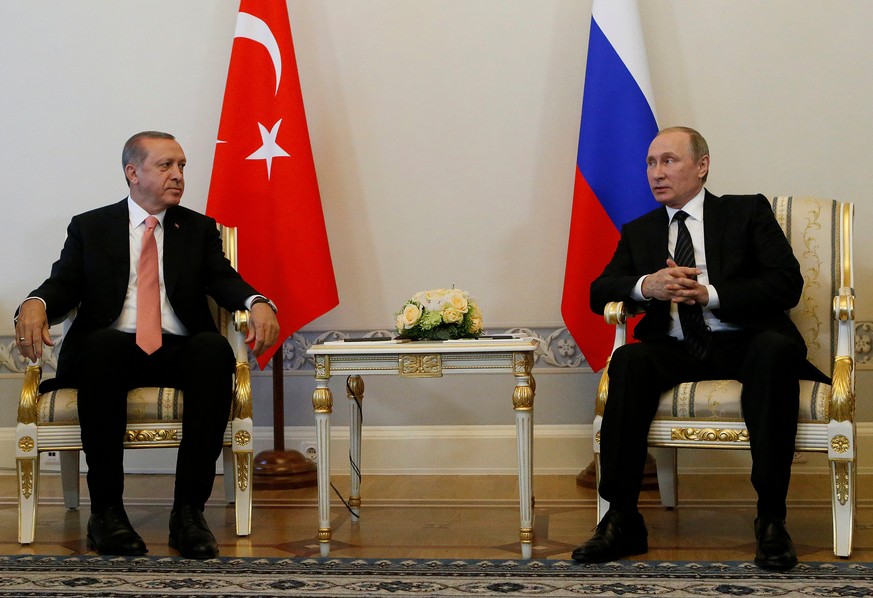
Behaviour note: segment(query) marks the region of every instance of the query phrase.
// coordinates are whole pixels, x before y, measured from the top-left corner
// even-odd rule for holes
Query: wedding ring
[[[21,337],[17,340],[19,340],[19,342],[25,341],[26,339],[25,337]]]

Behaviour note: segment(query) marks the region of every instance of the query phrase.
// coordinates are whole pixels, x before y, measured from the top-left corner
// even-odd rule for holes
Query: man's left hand
[[[279,325],[275,314],[270,306],[266,303],[256,303],[251,307],[248,328],[248,332],[245,340],[246,344],[254,343],[251,349],[255,357],[259,356],[276,343],[279,333]]]

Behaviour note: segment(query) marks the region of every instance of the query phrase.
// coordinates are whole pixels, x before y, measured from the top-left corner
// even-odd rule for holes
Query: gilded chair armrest
[[[604,318],[607,324],[616,326],[615,337],[613,351],[624,344],[626,340],[626,330],[627,310],[624,302],[609,302],[604,309]],[[604,412],[606,402],[608,397],[609,377],[609,358],[602,373],[598,387],[595,408],[596,415],[602,416]]]
[[[854,288],[843,286],[833,298],[833,316],[837,324],[837,349],[832,372],[831,398],[829,406],[829,419],[840,422],[854,422],[856,398],[855,399],[854,334]]]
[[[603,417],[605,409],[605,405],[608,398],[609,378],[608,372],[610,359],[607,359],[606,365],[601,375],[597,391],[595,407],[595,415]]]
[[[604,319],[607,324],[614,325],[625,324],[627,317],[627,310],[624,302],[621,301],[617,302],[609,302],[604,309]]]
[[[248,362],[238,361],[236,366],[233,395],[232,419],[241,418],[239,419],[251,418],[253,413],[252,402],[251,371]]]
[[[854,376],[854,360],[848,356],[838,356],[835,360],[832,376],[831,398],[829,409],[830,419],[842,422],[846,421],[850,422],[854,421],[855,407],[855,396],[853,380]]]
[[[234,327],[239,333],[247,334],[248,328],[249,312],[246,310],[238,310],[233,313],[233,317]]]
[[[844,287],[840,289],[838,294],[833,298],[833,313],[835,320],[839,322],[854,321],[854,305],[855,301],[853,289]]]
[[[37,411],[39,395],[39,388],[42,372],[42,368],[40,362],[28,366],[25,372],[25,376],[20,395],[19,405],[17,418],[19,424],[32,424],[37,422]]]

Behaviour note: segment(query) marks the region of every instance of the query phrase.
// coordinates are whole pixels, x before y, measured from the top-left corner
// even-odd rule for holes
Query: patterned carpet
[[[765,572],[746,562],[685,562],[631,561],[586,566],[567,561],[499,561],[310,559],[269,559],[229,558],[195,562],[179,558],[116,558],[100,557],[0,556],[0,597],[117,596],[168,597],[391,596],[697,596],[873,596],[873,564],[846,561],[835,563],[801,563],[795,570],[784,574]]]

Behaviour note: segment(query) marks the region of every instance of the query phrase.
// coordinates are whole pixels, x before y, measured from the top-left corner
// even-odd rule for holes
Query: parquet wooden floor
[[[351,523],[349,513],[339,501],[334,499],[331,510],[333,534],[331,556],[371,558],[419,558],[498,559],[519,558],[517,484],[515,476],[364,476],[362,488],[362,515],[359,523]],[[641,507],[649,529],[650,553],[635,558],[653,560],[751,560],[754,555],[754,494],[745,475],[685,475],[680,477],[680,506],[670,511],[660,506],[657,491],[644,491]],[[245,538],[235,537],[233,508],[224,503],[220,476],[205,514],[220,544],[221,556],[288,557],[318,556],[316,488],[256,491],[252,535]],[[44,472],[41,477],[41,497],[35,543],[24,547],[17,543],[17,498],[13,471],[0,472],[0,554],[74,555],[88,553],[84,536],[89,512],[86,485],[82,479],[83,504],[77,511],[63,508],[58,475]],[[534,559],[568,559],[573,548],[589,537],[595,523],[594,490],[577,486],[573,476],[534,476],[535,524]],[[826,475],[794,474],[787,521],[802,561],[833,561],[829,487]],[[172,492],[172,475],[128,475],[126,482],[126,504],[130,519],[149,547],[149,554],[157,556],[177,554],[167,546],[167,529]],[[867,499],[873,478],[859,475],[859,497],[852,560],[873,561],[873,504]],[[333,476],[334,484],[342,491],[348,487],[348,477]]]

